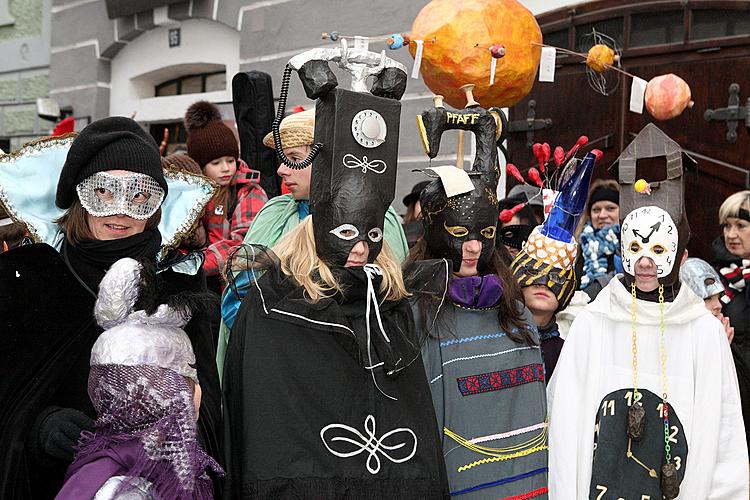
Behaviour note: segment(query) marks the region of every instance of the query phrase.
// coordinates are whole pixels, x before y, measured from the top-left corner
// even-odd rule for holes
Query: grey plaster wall
[[[258,70],[271,74],[278,95],[281,74],[288,59],[299,52],[316,47],[333,46],[333,42],[321,40],[321,32],[337,31],[343,34],[373,36],[409,31],[413,20],[428,0],[299,0],[187,0],[166,6],[168,17],[176,23],[189,19],[205,19],[209,22],[220,22],[240,32],[239,60],[241,71]],[[150,10],[112,20],[108,16],[105,0],[46,0],[53,3],[52,54],[49,79],[50,93],[60,104],[73,106],[76,116],[96,119],[109,115],[110,63],[121,48],[144,33],[156,27],[154,11]],[[411,170],[429,165],[416,131],[415,115],[432,105],[431,94],[421,79],[410,79],[403,101],[401,129],[399,171],[395,206],[399,212],[404,210],[399,200],[424,176]],[[455,163],[456,150],[455,134],[446,134],[437,164]],[[411,71],[413,60],[406,48],[390,52],[383,42],[373,42],[370,49],[375,51],[386,50],[388,56],[400,61]],[[293,78],[289,105],[313,105],[305,96],[297,80]],[[340,85],[349,86],[349,78],[338,71]],[[469,160],[471,153],[471,141],[467,140],[465,155]],[[9,91],[0,78],[0,96]]]
[[[90,117],[91,120],[107,116],[109,104],[110,60],[125,43],[117,39],[115,29],[117,21],[109,19],[105,0],[92,0],[80,2],[73,2],[65,0],[53,0],[55,4],[52,10],[52,27],[50,73],[50,96],[62,106],[72,106],[76,118]]]
[[[50,12],[51,0],[7,0],[9,13],[13,19],[13,23],[0,27],[0,108],[0,138],[9,140],[12,149],[17,148],[24,143],[48,132],[54,124],[37,118],[35,102],[37,97],[47,97],[49,90]]]

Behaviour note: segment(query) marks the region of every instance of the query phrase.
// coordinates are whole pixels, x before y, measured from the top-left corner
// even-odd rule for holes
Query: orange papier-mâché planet
[[[667,74],[652,78],[647,85],[644,98],[646,108],[651,115],[658,120],[667,120],[675,117],[681,114],[686,107],[692,107],[691,92],[689,85],[681,78],[673,74]]]
[[[474,97],[484,107],[507,107],[516,104],[530,92],[534,84],[541,54],[542,34],[534,15],[516,0],[433,0],[422,9],[415,19],[410,34],[411,40],[424,40],[421,73],[426,84],[433,93],[443,95],[445,102],[456,108],[463,108],[466,104],[466,94],[459,88],[466,84],[475,84]],[[493,57],[492,46],[502,46],[505,54],[498,58],[496,53],[496,70],[494,84],[490,86],[490,68]],[[410,54],[415,55],[416,43],[409,45]]]
[[[616,55],[614,50],[605,44],[596,44],[588,50],[586,62],[587,66],[596,72],[601,73],[611,67],[616,59]]]

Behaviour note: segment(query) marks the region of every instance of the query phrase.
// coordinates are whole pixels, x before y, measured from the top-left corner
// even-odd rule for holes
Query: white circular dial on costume
[[[356,141],[361,145],[367,148],[373,148],[378,146],[385,141],[387,130],[386,124],[382,116],[376,110],[366,109],[357,113],[352,120],[352,133]]]

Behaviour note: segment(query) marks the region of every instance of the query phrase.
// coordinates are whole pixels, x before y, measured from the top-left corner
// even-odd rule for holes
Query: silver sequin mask
[[[121,176],[103,172],[97,172],[79,183],[76,187],[77,194],[82,205],[89,214],[96,217],[103,217],[115,215],[125,215],[138,220],[146,220],[153,216],[159,208],[164,198],[164,191],[154,178],[148,175],[140,173],[131,173]]]

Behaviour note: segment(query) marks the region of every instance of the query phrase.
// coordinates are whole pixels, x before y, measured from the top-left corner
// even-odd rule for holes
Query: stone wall
[[[35,101],[39,97],[47,97],[49,92],[49,56],[50,4],[49,0],[3,0],[7,5],[7,11],[12,22],[0,26],[0,102],[0,140],[9,141],[11,149],[15,149],[24,143],[37,137],[48,133],[55,124],[37,118]]]

